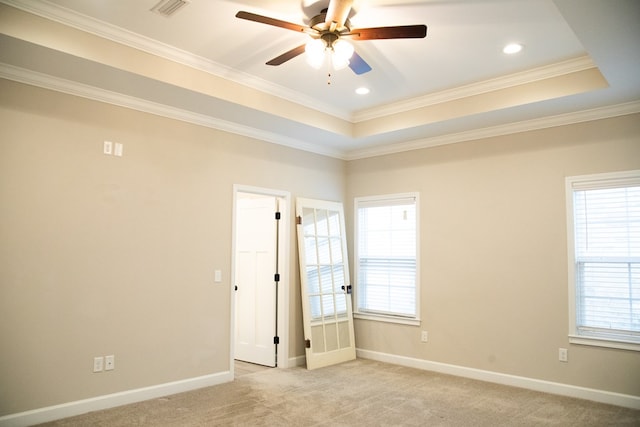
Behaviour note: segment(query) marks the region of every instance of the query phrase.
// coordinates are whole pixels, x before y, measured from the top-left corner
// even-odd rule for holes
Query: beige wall
[[[0,415],[7,414],[229,370],[231,236],[233,183],[290,191],[291,195],[332,200],[344,200],[344,162],[243,137],[3,80],[0,84],[0,374]],[[291,327],[289,356],[304,355],[295,234],[292,224],[290,275]],[[93,356],[115,354],[117,368],[110,373],[92,374]],[[104,139],[124,143],[124,158],[101,154]],[[222,269],[223,283],[213,283],[213,269]]]
[[[353,197],[419,190],[421,197],[421,327],[355,320],[357,348],[508,374],[640,396],[640,356],[637,352],[572,345],[568,343],[567,249],[564,177],[574,175],[640,169],[640,114],[404,153],[348,162],[346,211],[348,229],[352,229]],[[569,363],[558,362],[558,347],[569,348]],[[422,329],[429,331],[429,343],[419,342]]]
[[[296,196],[345,201],[348,230],[352,230],[352,203],[355,196],[412,191],[421,192],[422,328],[356,320],[356,339],[358,348],[640,396],[640,358],[637,353],[569,345],[567,339],[566,242],[564,176],[640,168],[640,119],[637,115],[363,160],[345,162],[184,123],[2,80],[0,84],[0,338],[0,416],[105,394],[228,371],[231,249],[232,185],[239,184],[285,190]],[[291,229],[290,357],[303,355],[296,243]],[[94,375],[90,370],[94,355],[116,354],[116,371]],[[124,143],[122,159],[101,154],[104,139]],[[557,362],[558,347],[569,347],[569,364]],[[213,283],[213,269],[223,270],[223,283]],[[429,330],[429,344],[418,342],[421,329]]]

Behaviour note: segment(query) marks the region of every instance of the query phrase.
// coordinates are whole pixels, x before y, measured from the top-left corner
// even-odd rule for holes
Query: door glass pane
[[[313,235],[309,237],[305,237],[304,240],[305,245],[306,263],[308,265],[314,265],[318,264],[318,259],[316,239]]]
[[[312,320],[316,320],[321,318],[321,304],[320,297],[319,295],[315,295],[313,296],[309,296],[309,300],[311,312]]]
[[[335,313],[335,310],[333,294],[328,294],[330,295],[322,295],[322,305],[324,317],[325,320],[329,320],[334,317]]]
[[[339,212],[335,211],[330,211],[328,212],[329,234],[331,236],[339,236],[341,235],[340,224],[340,219]]]
[[[308,266],[306,270],[307,270],[307,288],[309,294],[318,294],[320,291],[319,279],[318,268],[317,266]]]
[[[333,265],[333,274],[334,288],[336,292],[346,291],[342,286],[346,286],[344,274],[344,267],[341,263],[340,265]]]
[[[316,209],[316,231],[318,236],[329,236],[329,227],[327,215],[327,211],[322,209]]]
[[[331,251],[331,255],[332,263],[335,264],[342,263],[343,259],[342,258],[342,242],[340,237],[333,237],[330,239]]]
[[[321,276],[320,280],[321,284],[321,289],[322,293],[329,293],[333,292],[333,282],[331,274],[331,266],[322,266],[320,268]]]
[[[329,239],[326,237],[317,237],[318,255],[318,264],[330,264],[331,262],[330,254],[329,249]]]
[[[305,236],[312,235],[316,235],[315,228],[315,210],[312,208],[303,208],[303,221],[302,219],[303,226],[303,232]]]
[[[343,317],[347,316],[347,305],[346,298],[348,298],[348,295],[344,294],[336,294],[336,308],[337,316],[339,317]]]

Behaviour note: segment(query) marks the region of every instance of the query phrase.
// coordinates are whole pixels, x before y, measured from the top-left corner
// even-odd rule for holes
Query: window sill
[[[634,351],[640,351],[640,343],[628,341],[614,340],[602,338],[590,337],[573,335],[569,335],[569,343],[574,344],[592,346],[610,348]]]
[[[392,323],[402,324],[406,325],[419,326],[421,323],[420,319],[414,318],[406,318],[395,316],[377,314],[363,313],[354,313],[353,315],[354,319],[359,319]]]

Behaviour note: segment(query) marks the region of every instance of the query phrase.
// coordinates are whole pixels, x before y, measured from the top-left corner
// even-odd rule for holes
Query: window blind
[[[357,273],[357,312],[368,313],[410,317],[416,317],[416,250],[417,244],[416,201],[415,197],[385,199],[363,200],[356,202],[357,210]]]
[[[635,341],[640,341],[640,185],[612,187],[603,184],[602,188],[584,189],[582,185],[573,191],[576,287],[576,326],[578,335],[614,338]]]

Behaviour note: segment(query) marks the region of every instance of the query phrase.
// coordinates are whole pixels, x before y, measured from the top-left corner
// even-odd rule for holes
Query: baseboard
[[[390,354],[361,349],[356,349],[357,357],[367,359],[409,367],[479,380],[484,381],[570,397],[583,399],[635,409],[640,409],[640,397],[600,390],[541,380],[460,366]]]
[[[100,410],[133,403],[219,384],[232,381],[234,375],[229,371],[178,381],[105,395],[96,397],[23,412],[0,417],[0,427],[17,427],[28,426],[82,414],[92,411]]]
[[[290,357],[288,360],[288,367],[305,366],[306,364],[306,358],[303,354],[303,356]]]

